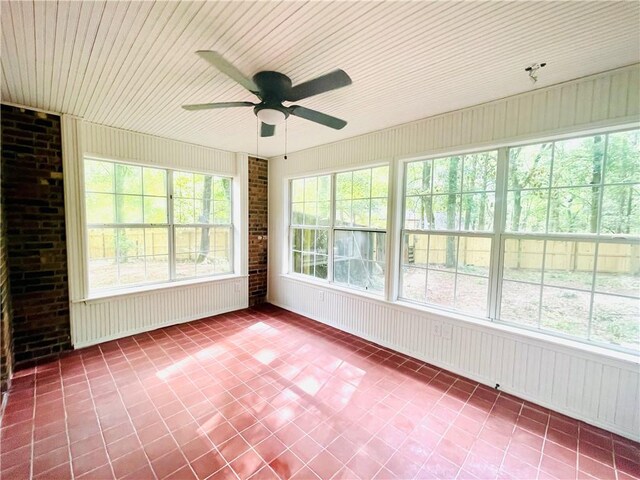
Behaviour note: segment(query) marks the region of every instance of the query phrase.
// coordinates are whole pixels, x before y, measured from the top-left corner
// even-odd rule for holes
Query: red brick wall
[[[264,302],[267,294],[267,266],[268,226],[268,164],[266,160],[249,157],[248,193],[249,197],[249,217],[248,221],[249,231],[249,304],[253,306]]]
[[[2,105],[1,125],[2,129],[2,187],[7,233],[6,242],[9,264],[13,326],[13,352],[17,368],[70,348],[70,331],[62,166],[62,158],[60,120],[58,116]]]
[[[0,327],[0,392],[3,393],[7,390],[13,367],[13,343],[11,307],[7,246],[7,227],[5,219],[5,211],[3,198],[4,194],[0,185],[0,318],[1,322]]]

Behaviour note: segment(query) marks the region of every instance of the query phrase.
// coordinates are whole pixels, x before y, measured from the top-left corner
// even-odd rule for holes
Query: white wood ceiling
[[[288,122],[288,151],[295,151],[591,74],[640,61],[640,2],[399,2],[393,1],[348,2],[302,1],[282,2],[245,2],[3,1],[1,5],[2,45],[2,101],[73,114],[89,121],[232,151],[256,152],[256,119],[251,108],[188,112],[181,109],[181,104],[257,99],[194,54],[199,49],[217,50],[249,76],[261,70],[275,70],[289,75],[295,84],[340,67],[354,79],[351,86],[296,103],[346,119],[349,125],[339,132],[292,116]],[[262,157],[283,153],[285,145],[284,127],[279,128],[275,138],[259,140],[258,151]],[[534,88],[523,68],[534,62],[547,62]]]

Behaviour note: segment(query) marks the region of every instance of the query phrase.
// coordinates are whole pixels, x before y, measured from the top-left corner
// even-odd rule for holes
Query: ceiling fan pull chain
[[[285,119],[285,143],[284,156],[284,160],[287,160],[287,150],[288,132],[288,119]]]
[[[256,159],[260,158],[259,157],[258,149],[259,145],[259,141],[260,133],[259,128],[260,130],[260,121],[256,115]]]

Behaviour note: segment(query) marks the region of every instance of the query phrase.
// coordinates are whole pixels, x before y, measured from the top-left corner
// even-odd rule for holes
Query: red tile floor
[[[1,428],[1,474],[3,479],[128,478],[132,479],[251,478],[353,479],[394,478],[456,478],[473,479],[598,478],[623,480],[640,477],[640,449],[638,444],[446,372],[284,310],[265,306],[150,332],[73,352],[56,361],[22,372],[14,379]]]

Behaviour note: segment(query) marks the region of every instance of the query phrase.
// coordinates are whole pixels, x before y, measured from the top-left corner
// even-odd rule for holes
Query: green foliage
[[[296,179],[291,181],[291,201],[295,203],[300,203],[304,202],[304,179]]]
[[[115,194],[142,195],[142,167],[132,165],[120,164],[115,164],[115,187],[116,185]]]
[[[602,205],[602,215],[601,232],[608,234],[627,234],[640,235],[640,184],[633,185],[608,185],[604,186]]]
[[[330,213],[330,200],[331,178],[328,174],[324,176],[312,177],[292,180],[291,185],[292,206],[291,215],[291,222],[293,225],[324,226],[329,225]]]
[[[85,190],[88,192],[95,192],[112,193],[114,190],[114,170],[115,164],[109,162],[105,162],[90,160],[86,160],[84,165],[85,173]]]
[[[638,321],[640,264],[636,242],[625,244],[600,242],[597,268],[595,242],[547,241],[528,239],[508,239],[505,246],[501,314],[505,320],[577,336],[638,349],[640,341],[640,325]],[[506,232],[513,232],[640,235],[640,130],[509,148],[507,171]],[[488,153],[408,163],[406,170],[405,224],[406,229],[492,231],[497,161]],[[432,235],[429,248],[419,245],[415,236],[407,235],[403,250],[403,294],[415,299],[460,308],[450,292],[453,279],[462,272],[483,276],[487,274],[491,254],[482,255],[475,244],[470,257],[471,246],[458,246],[456,236]],[[591,309],[594,268],[596,268],[594,302]],[[465,284],[465,295],[472,297],[469,285]],[[479,255],[476,261],[468,261],[474,255]],[[629,296],[615,297],[606,293]],[[593,325],[589,332],[589,317]],[[419,269],[408,269],[413,264]],[[425,282],[424,271],[429,273]]]
[[[507,230],[516,232],[597,233],[599,222],[601,234],[640,234],[640,139],[640,130],[604,135],[599,135],[509,149],[508,173]]]
[[[87,160],[85,164],[85,173],[87,218],[88,224],[141,223],[167,224],[166,170],[152,168],[101,161]]]
[[[615,133],[608,135],[607,152],[606,164],[604,178],[604,182],[608,184],[617,183],[640,183],[640,130],[634,130],[632,131]]]
[[[167,174],[166,170],[145,167],[143,170],[143,194],[146,196],[166,197],[167,179],[166,181]]]
[[[371,227],[385,229],[387,224],[388,166],[373,168],[340,173],[336,175],[336,224],[344,226]]]
[[[405,226],[410,229],[441,229],[475,231],[490,231],[493,227],[493,210],[497,163],[497,155],[495,151],[471,154],[409,163],[407,167],[405,211]]]

